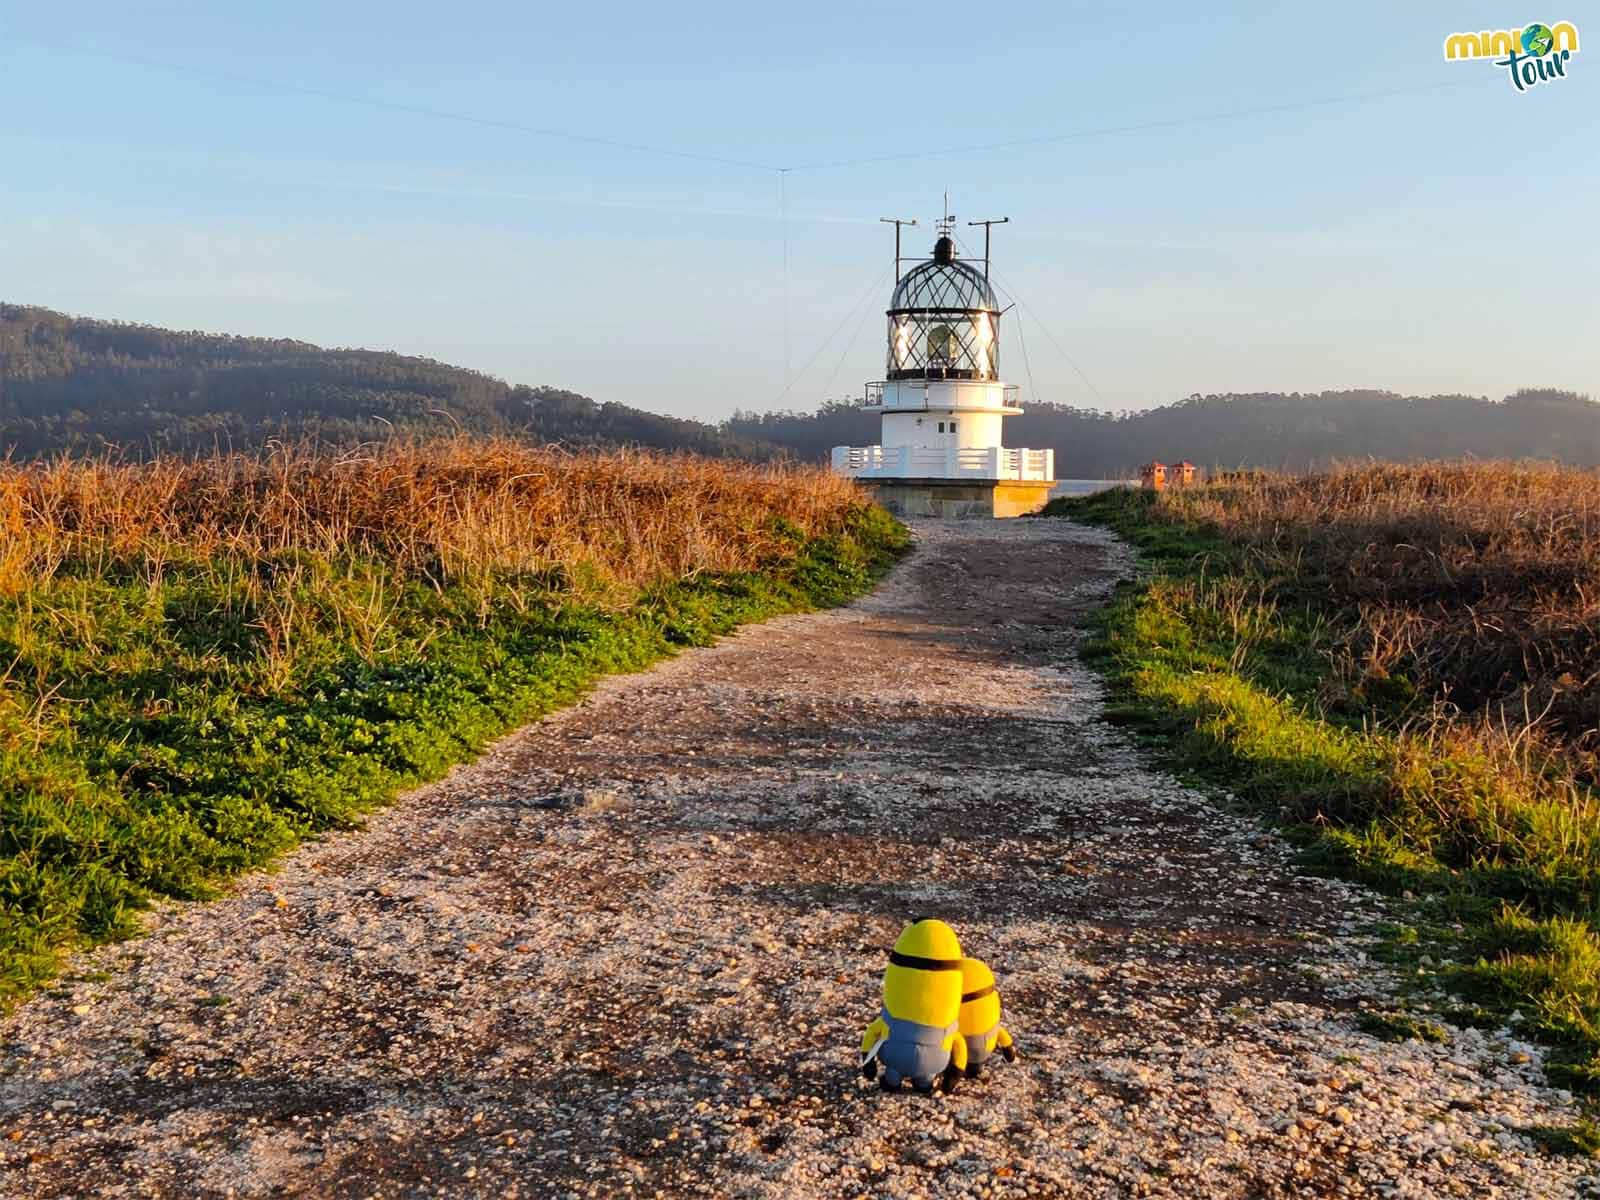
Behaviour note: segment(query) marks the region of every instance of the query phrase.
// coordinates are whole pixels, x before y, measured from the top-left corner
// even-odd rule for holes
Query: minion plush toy
[[[918,1092],[930,1093],[937,1080],[947,1092],[953,1088],[957,1074],[967,1066],[967,1044],[960,1035],[959,1022],[963,984],[961,947],[954,931],[942,921],[929,919],[910,924],[897,938],[884,974],[881,1013],[865,1030],[861,1045],[863,1075],[872,1080],[882,1066],[881,1088],[893,1092],[907,1078]]]
[[[1001,1005],[992,971],[980,960],[964,957],[961,961],[963,991],[959,1013],[959,1029],[966,1046],[965,1072],[968,1078],[978,1078],[983,1064],[997,1049],[1008,1063],[1016,1060],[1016,1051],[1010,1034],[1001,1023]]]

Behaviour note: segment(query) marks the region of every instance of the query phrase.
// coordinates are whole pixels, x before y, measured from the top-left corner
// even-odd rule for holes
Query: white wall
[[[942,409],[911,413],[884,412],[882,419],[881,446],[896,446],[986,448],[1002,445],[1002,428],[1003,414],[995,412],[979,412]],[[952,421],[955,425],[955,433],[948,432]],[[946,426],[946,432],[939,432],[941,422]]]
[[[1004,407],[1006,398],[1006,385],[999,381],[949,381],[939,380],[925,383],[909,381],[888,381],[883,384],[882,402],[887,409],[919,409],[925,406],[941,408],[953,407],[998,408]]]

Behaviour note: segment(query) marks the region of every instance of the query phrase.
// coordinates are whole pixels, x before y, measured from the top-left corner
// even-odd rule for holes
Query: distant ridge
[[[174,331],[143,325],[71,317],[45,308],[0,304],[0,455],[21,458],[117,449],[130,456],[257,448],[276,438],[310,438],[341,445],[395,435],[492,434],[581,448],[631,445],[759,460],[786,456],[823,462],[833,445],[876,443],[880,420],[851,401],[827,402],[814,412],[740,413],[719,425],[663,416],[558,388],[514,386],[477,371],[390,352],[321,348],[301,341]],[[1500,401],[1464,395],[1408,396],[1381,390],[1194,395],[1165,406],[1127,414],[1111,414],[1023,398],[1024,413],[1007,421],[1008,443],[1054,448],[1061,478],[1127,477],[1143,460],[1187,458],[1204,466],[1304,469],[1348,459],[1537,458],[1600,467],[1600,405],[1575,391],[1523,389]]]
[[[1600,405],[1577,393],[1552,389],[1523,389],[1499,402],[1465,395],[1415,397],[1384,391],[1194,395],[1171,405],[1125,414],[1111,414],[1022,398],[1023,414],[1006,420],[1007,444],[1055,448],[1056,473],[1062,478],[1127,478],[1149,458],[1188,459],[1207,467],[1256,467],[1304,470],[1343,460],[1413,461],[1444,458],[1551,459],[1582,466],[1600,466]],[[731,434],[783,446],[800,458],[821,459],[833,444],[867,445],[878,440],[878,419],[851,403],[834,403],[815,413],[740,413],[721,427]]]
[[[144,325],[77,318],[43,308],[0,304],[0,454],[23,458],[65,452],[77,454],[116,448],[137,459],[159,452],[193,453],[222,448],[254,449],[275,438],[313,438],[338,445],[391,437],[397,432],[424,436],[458,432],[506,435],[581,448],[629,445],[756,459],[776,457],[782,451],[704,423],[663,416],[551,387],[514,386],[479,372],[391,352],[322,348],[301,341],[173,331]]]

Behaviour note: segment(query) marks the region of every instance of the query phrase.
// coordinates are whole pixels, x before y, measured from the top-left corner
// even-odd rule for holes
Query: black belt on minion
[[[891,949],[889,960],[892,965],[927,971],[948,971],[961,969],[961,959],[938,959],[908,955]]]

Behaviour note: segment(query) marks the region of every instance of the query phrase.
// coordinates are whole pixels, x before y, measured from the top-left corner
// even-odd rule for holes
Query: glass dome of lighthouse
[[[997,380],[1000,306],[983,272],[956,258],[953,239],[943,232],[934,246],[932,258],[915,266],[898,280],[888,312],[888,380],[924,379]]]

